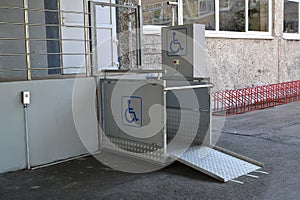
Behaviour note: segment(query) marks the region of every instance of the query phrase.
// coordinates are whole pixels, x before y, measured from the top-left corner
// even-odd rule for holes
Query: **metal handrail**
[[[86,40],[84,39],[69,39],[65,38],[67,39],[61,38],[63,39],[47,38],[30,38],[27,40],[34,41],[71,41],[78,42],[93,41],[89,39]],[[9,37],[5,38],[1,38],[0,36],[0,40],[25,40],[25,38],[11,38]]]
[[[37,70],[35,71],[43,70],[47,70],[62,69],[84,69],[87,67],[83,66],[85,67],[55,67],[39,68],[31,68],[32,71]],[[3,71],[1,72],[14,71],[27,71],[27,69],[25,68],[0,68],[0,72]],[[91,67],[90,65],[89,67]]]
[[[125,4],[121,5],[123,4],[117,4],[102,2],[94,1],[90,1],[91,3],[95,5],[99,5],[104,7],[105,6],[112,7],[125,8],[129,9],[127,8],[136,9],[139,7],[137,5]]]
[[[198,85],[184,86],[172,87],[164,88],[164,91],[170,91],[179,90],[194,89],[205,88],[209,88],[213,87],[213,84],[206,84],[204,85]]]
[[[28,23],[16,22],[8,22],[0,21],[0,26],[1,24],[8,25],[6,24],[11,25],[23,25],[21,26],[25,25],[32,26],[49,27],[61,27],[76,28],[92,28],[92,26],[86,26],[82,25],[84,26],[76,25],[67,25],[61,24],[63,25],[55,24],[32,24]]]
[[[59,12],[63,13],[78,14],[89,14],[91,13],[86,13],[82,11],[81,13],[81,11],[77,11],[63,10],[48,9],[36,8],[28,8],[13,6],[0,6],[0,9],[18,9],[24,11],[25,9],[29,11],[33,11],[48,12]]]
[[[97,52],[94,49],[93,43],[94,39],[90,37],[92,29],[96,30],[98,28],[97,24],[90,23],[89,19],[91,18],[93,13],[89,9],[89,4],[91,5],[115,7],[131,9],[136,9],[136,17],[139,17],[140,5],[132,4],[113,4],[102,2],[83,0],[83,4],[82,11],[68,10],[61,10],[59,1],[56,9],[33,8],[29,6],[29,0],[23,0],[23,7],[4,5],[0,5],[0,10],[19,10],[15,13],[23,13],[23,17],[22,21],[0,21],[0,25],[12,25],[19,26],[24,28],[24,36],[16,37],[4,36],[0,37],[0,41],[8,41],[8,45],[10,41],[25,41],[25,51],[23,52],[23,48],[18,52],[4,52],[0,53],[0,58],[8,57],[6,58],[10,60],[12,59],[9,57],[14,57],[24,59],[26,63],[26,67],[22,68],[7,65],[7,67],[0,67],[0,73],[3,74],[9,72],[27,72],[27,80],[31,80],[33,71],[46,70],[80,69],[85,71],[86,77],[93,75],[91,70],[96,69],[94,62],[95,57]],[[57,13],[58,17],[58,22],[53,24],[50,22],[32,23],[29,19],[31,11],[36,12],[46,13],[48,12]],[[57,27],[58,35],[53,38],[41,38],[32,38],[30,30],[31,27]],[[45,67],[35,67],[32,60],[33,56],[49,56],[54,55],[60,56],[59,67],[50,67],[45,62]],[[53,51],[44,50],[34,52],[32,48],[32,41],[39,41],[46,42],[45,45],[47,45],[53,41],[60,46]],[[84,31],[83,38],[63,38],[62,29],[63,27],[70,28],[77,28]],[[63,52],[63,42],[67,41],[74,42],[80,42],[84,43],[84,51],[83,49],[78,52]],[[82,59],[84,66],[72,66],[64,67],[64,56],[84,56],[84,60]],[[80,17],[80,22],[76,23],[63,24],[63,13],[75,14]],[[137,56],[137,60],[141,63],[140,59]],[[136,24],[137,28],[139,28],[140,24]],[[141,49],[140,45],[137,49]],[[139,56],[142,52],[138,52]],[[17,64],[17,66],[21,66],[21,64]],[[93,74],[98,76],[98,73]],[[7,79],[3,77],[0,79]]]

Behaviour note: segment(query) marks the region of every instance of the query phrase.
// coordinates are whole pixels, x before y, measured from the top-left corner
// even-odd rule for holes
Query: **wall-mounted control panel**
[[[21,92],[22,102],[25,107],[30,104],[30,91],[23,91]]]

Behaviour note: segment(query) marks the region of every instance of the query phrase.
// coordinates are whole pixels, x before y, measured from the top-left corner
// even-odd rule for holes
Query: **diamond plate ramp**
[[[178,161],[191,167],[206,174],[215,178],[221,181],[226,182],[241,176],[257,170],[261,168],[260,166],[253,164],[230,155],[206,146],[191,146],[186,152],[181,155],[174,153],[173,152],[170,156]]]

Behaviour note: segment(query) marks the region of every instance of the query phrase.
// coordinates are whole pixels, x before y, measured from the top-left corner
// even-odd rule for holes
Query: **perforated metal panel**
[[[148,159],[159,162],[165,162],[165,157],[164,148],[160,146],[155,145],[151,145],[144,143],[142,143],[125,139],[113,137],[106,137],[108,138],[103,138],[102,143],[102,148],[107,149],[126,154],[136,156],[141,158]]]
[[[180,155],[173,151],[172,157],[178,159],[178,161],[209,175],[222,181],[226,182],[259,169],[262,168],[261,167],[245,161],[227,154],[221,152],[211,148],[204,146],[193,146],[188,149],[184,154]]]
[[[201,144],[204,142],[205,138],[209,134],[210,122],[210,113],[208,112],[196,110],[186,109],[171,108],[167,108],[167,130],[168,142],[170,142],[175,136],[178,137],[183,140],[193,140],[193,144]]]

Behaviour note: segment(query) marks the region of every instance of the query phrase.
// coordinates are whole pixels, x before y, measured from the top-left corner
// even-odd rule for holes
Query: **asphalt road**
[[[268,171],[270,175],[260,175],[259,180],[244,176],[237,179],[245,183],[243,185],[232,182],[221,183],[208,176],[177,162],[163,169],[154,172],[142,174],[132,174],[116,171],[102,164],[92,156],[37,170],[13,172],[0,175],[0,199],[131,199],[250,199],[300,199],[300,101],[263,110],[227,117],[219,139],[217,145],[265,163],[264,171]]]

